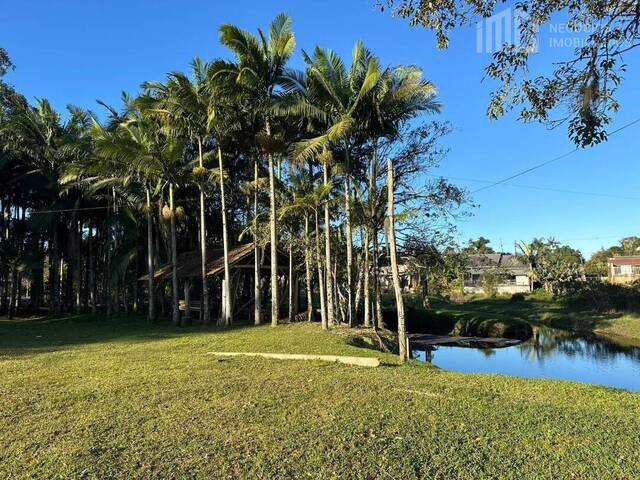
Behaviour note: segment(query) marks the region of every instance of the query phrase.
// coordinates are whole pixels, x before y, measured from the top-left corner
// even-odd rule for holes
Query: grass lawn
[[[475,317],[491,319],[519,319],[524,320],[534,325],[542,325],[557,328],[580,331],[592,331],[596,333],[621,339],[630,344],[640,345],[640,314],[596,314],[592,312],[573,309],[553,300],[529,297],[525,301],[517,302],[512,301],[508,298],[496,298],[479,298],[459,303],[447,303],[436,299],[433,303],[433,316],[437,319],[441,317],[450,318],[454,324],[455,320],[464,317]]]
[[[636,346],[640,346],[640,317],[636,314],[627,314],[618,317],[602,320],[596,324],[594,331],[599,334],[603,334],[612,337],[621,342],[631,344]]]
[[[340,328],[325,334],[315,323],[226,329],[195,327],[181,330],[167,325],[150,325],[135,317],[115,319],[83,316],[63,320],[0,321],[0,478],[252,478],[377,478],[400,479],[422,478],[463,479],[498,478],[640,478],[640,394],[568,382],[450,373],[416,362],[399,367],[395,357],[367,348],[359,333]],[[217,359],[204,354],[212,350],[375,355],[384,362],[378,369],[317,362],[285,361],[256,358]]]

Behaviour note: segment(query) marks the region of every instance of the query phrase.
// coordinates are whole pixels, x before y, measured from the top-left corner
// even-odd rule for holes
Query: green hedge
[[[532,327],[526,322],[516,319],[508,320],[486,319],[474,317],[459,319],[455,325],[451,333],[452,335],[471,336],[494,338],[505,338],[525,340],[529,339],[532,335]]]

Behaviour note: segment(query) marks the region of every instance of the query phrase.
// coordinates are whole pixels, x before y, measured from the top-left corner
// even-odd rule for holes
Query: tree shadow
[[[210,325],[196,325],[185,327],[174,326],[167,319],[151,324],[145,317],[135,315],[116,317],[110,317],[103,315],[85,315],[58,317],[40,317],[9,320],[0,319],[0,358],[12,357],[50,352],[75,346],[115,342],[124,343],[128,342],[135,343],[174,339],[186,335],[208,335],[247,328],[251,325],[239,325],[226,328]]]

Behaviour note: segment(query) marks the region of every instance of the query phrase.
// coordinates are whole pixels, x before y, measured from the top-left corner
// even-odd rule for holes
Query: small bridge
[[[429,349],[432,347],[440,345],[447,346],[458,346],[498,348],[516,345],[523,341],[516,339],[463,336],[456,336],[429,334],[408,334],[409,345],[417,349]]]

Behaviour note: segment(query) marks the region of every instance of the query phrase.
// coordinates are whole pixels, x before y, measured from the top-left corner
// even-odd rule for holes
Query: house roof
[[[474,274],[481,274],[493,269],[501,269],[513,275],[528,275],[528,266],[517,257],[510,254],[496,253],[490,254],[473,254],[468,257],[467,272]]]
[[[190,251],[179,254],[177,258],[177,272],[178,278],[201,277],[201,255],[200,251]],[[238,268],[244,265],[249,265],[253,266],[254,243],[247,243],[229,250],[228,255],[230,267]],[[222,248],[215,249],[207,249],[206,252],[207,261],[206,266],[206,276],[215,276],[224,270],[224,257]],[[166,280],[170,279],[172,270],[172,263],[168,263],[156,269],[153,277],[157,280]],[[288,255],[278,249],[278,269],[288,269]],[[264,246],[263,250],[262,269],[270,269],[270,249]],[[148,273],[137,280],[142,281],[148,281]],[[247,261],[251,258],[251,262]]]
[[[614,266],[627,265],[640,265],[640,256],[619,256],[617,257],[609,258],[608,261],[609,264]]]

